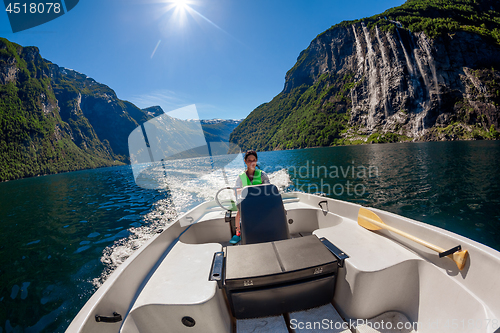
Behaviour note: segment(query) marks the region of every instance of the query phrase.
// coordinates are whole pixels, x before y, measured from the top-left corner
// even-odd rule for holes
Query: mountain
[[[160,106],[153,106],[142,110],[129,102],[120,100],[112,89],[79,72],[59,66],[41,57],[37,47],[23,47],[0,37],[0,181],[9,180],[33,176],[130,163],[128,140],[130,133],[141,124],[164,113]],[[203,132],[207,141],[228,141],[230,133],[242,120],[200,120]],[[181,128],[192,129],[186,121],[171,120],[175,122],[182,122]]]
[[[231,134],[234,129],[240,124],[242,120],[238,120],[230,119],[232,120],[214,119],[209,120],[199,120],[204,133],[207,142],[222,142],[220,141],[228,142]]]
[[[131,131],[145,121],[158,115],[158,110],[143,111],[129,102],[120,100],[112,89],[76,71],[58,66],[41,57],[37,47],[23,47],[0,37],[0,181],[39,175],[121,164],[129,162],[127,138]]]
[[[146,163],[156,161],[173,160],[200,157],[224,155],[229,152],[233,152],[238,147],[230,147],[228,143],[230,133],[242,120],[230,120],[216,119],[206,120],[192,119],[184,120],[172,117],[167,114],[163,114],[148,122],[141,128],[136,129],[129,138],[131,161],[134,164]]]
[[[500,4],[495,0],[409,0],[405,4],[369,18],[341,22],[316,37],[305,50],[300,53],[296,63],[286,74],[284,89],[273,100],[258,107],[232,132],[230,141],[245,149],[272,150],[376,142],[421,141],[471,139],[498,139],[500,107]]]

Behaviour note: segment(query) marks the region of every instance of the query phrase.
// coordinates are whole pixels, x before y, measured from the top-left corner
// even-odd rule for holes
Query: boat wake
[[[177,175],[168,177],[168,190],[158,190],[165,194],[165,198],[153,203],[151,211],[142,217],[142,225],[128,229],[129,233],[127,237],[115,241],[113,245],[106,247],[100,260],[104,266],[104,270],[100,276],[93,279],[92,283],[96,289],[100,287],[117,267],[128,258],[149,239],[157,233],[169,227],[176,219],[180,215],[206,201],[213,200],[218,190],[226,186],[234,186],[237,177],[244,170],[236,167],[227,167],[223,170],[217,170],[209,174],[194,174],[191,170],[188,175],[180,170],[169,170],[169,175]],[[286,168],[269,174],[270,182],[277,186],[280,192],[288,192],[294,190],[290,177]]]

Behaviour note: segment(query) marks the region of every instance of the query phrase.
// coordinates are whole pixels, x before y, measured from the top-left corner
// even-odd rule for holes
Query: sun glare
[[[188,5],[186,0],[174,0],[173,3],[176,7],[179,7],[184,8]]]
[[[199,0],[160,0],[160,3],[164,3],[164,6],[157,14],[161,23],[162,28],[168,34],[172,31],[174,27],[183,29],[187,27],[188,21],[195,21],[198,25],[202,26],[203,22],[208,23],[220,31],[234,38],[229,34],[208,18],[193,8],[199,3]]]

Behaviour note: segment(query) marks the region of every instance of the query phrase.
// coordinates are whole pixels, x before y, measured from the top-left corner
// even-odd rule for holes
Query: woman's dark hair
[[[258,159],[256,151],[252,150],[248,150],[245,154],[244,159],[246,161],[248,156],[252,155],[255,156],[256,159]]]

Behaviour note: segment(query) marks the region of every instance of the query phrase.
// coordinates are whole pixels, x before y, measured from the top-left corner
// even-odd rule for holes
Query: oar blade
[[[361,207],[358,214],[358,224],[363,227],[369,230],[378,230],[382,229],[382,228],[370,222],[370,220],[373,220],[378,222],[382,224],[385,224],[375,213],[365,208]]]
[[[463,269],[465,266],[468,256],[468,251],[466,250],[461,250],[463,251],[456,252],[451,255],[453,261],[456,263],[459,270],[463,270]]]

